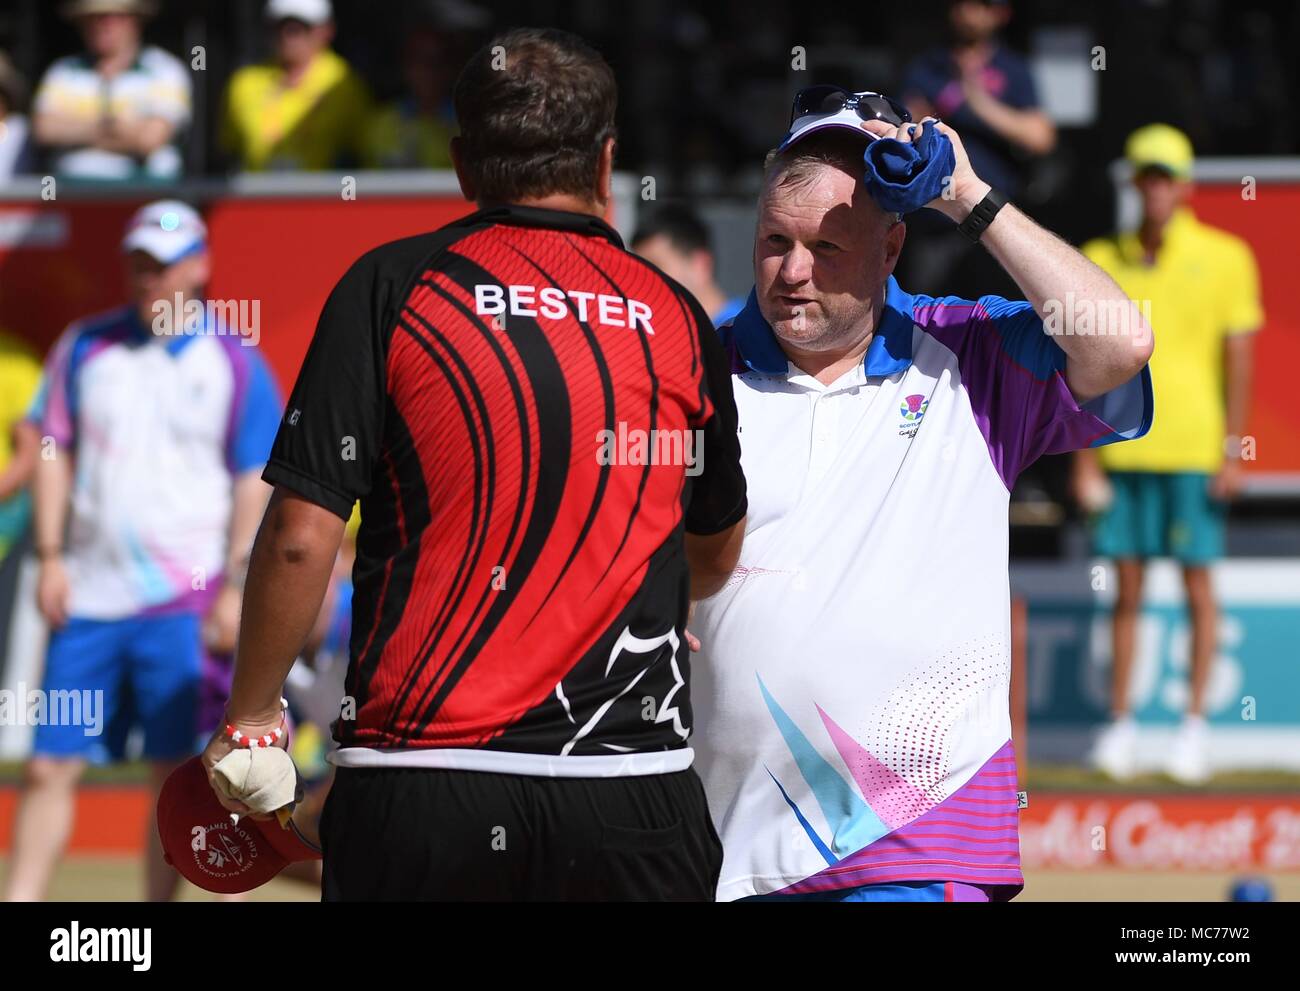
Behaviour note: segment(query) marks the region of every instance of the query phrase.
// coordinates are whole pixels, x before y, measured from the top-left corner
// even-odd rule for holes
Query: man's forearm
[[[272,487],[261,479],[259,469],[242,473],[234,482],[231,518],[228,530],[227,550],[225,566],[225,578],[228,583],[239,584],[244,578],[252,543],[264,514],[272,491]]]
[[[33,124],[33,135],[39,145],[58,147],[92,145],[98,138],[101,132],[101,125],[98,120],[73,117],[66,117],[56,113],[47,112],[36,114]]]
[[[967,103],[970,110],[1002,138],[1032,154],[1046,154],[1054,148],[1056,139],[1055,128],[1050,119],[1041,110],[1022,110],[1011,107],[986,92],[967,96]]]
[[[711,597],[723,588],[736,568],[743,543],[747,519],[743,518],[739,522],[717,534],[702,536],[687,533],[685,539],[685,553],[690,575],[690,597],[693,601]]]
[[[1254,341],[1252,333],[1230,336],[1225,343],[1225,404],[1227,433],[1231,436],[1241,437],[1246,431],[1249,417],[1250,394],[1253,371],[1253,351]]]
[[[1083,403],[1128,381],[1145,365],[1152,351],[1152,333],[1141,312],[1109,275],[1071,246],[1036,223],[1010,204],[1001,210],[983,234],[982,243],[1015,281],[1068,359],[1067,381],[1077,400]]]
[[[334,564],[345,523],[338,517],[277,490],[273,496],[253,546],[244,594],[233,684],[228,709],[230,719],[266,720],[278,714],[282,688],[289,671],[307,639],[318,614]]]
[[[134,121],[127,125],[120,125],[109,131],[103,132],[96,138],[95,144],[99,149],[141,158],[146,157],[170,141],[175,129],[174,125],[161,118],[149,118],[141,121]]]
[[[37,553],[44,557],[50,552],[62,549],[72,483],[71,453],[60,449],[52,459],[38,459],[33,476],[33,526]]]

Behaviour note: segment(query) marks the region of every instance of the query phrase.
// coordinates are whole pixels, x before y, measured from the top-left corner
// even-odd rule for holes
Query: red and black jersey
[[[683,749],[690,731],[689,660],[684,635],[689,589],[683,533],[717,533],[743,518],[746,502],[728,363],[708,318],[688,292],[643,260],[625,251],[615,230],[591,215],[506,206],[478,212],[433,233],[394,242],[368,252],[345,274],[327,300],[263,477],[346,518],[361,499],[347,692],[357,716],[335,724],[341,745],[376,749],[451,748],[555,756],[623,755]]]

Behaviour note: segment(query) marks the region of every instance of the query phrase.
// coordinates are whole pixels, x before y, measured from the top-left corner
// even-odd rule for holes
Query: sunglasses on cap
[[[857,93],[835,85],[817,85],[800,90],[795,96],[791,113],[791,124],[802,117],[812,115],[833,115],[846,109],[853,110],[863,121],[880,120],[897,126],[912,121],[911,115],[902,104],[883,94],[867,91]]]

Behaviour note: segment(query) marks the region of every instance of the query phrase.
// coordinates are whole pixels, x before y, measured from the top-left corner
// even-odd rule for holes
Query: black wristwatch
[[[972,210],[965,220],[958,225],[958,231],[972,242],[977,243],[988,226],[1001,208],[1007,204],[1007,198],[991,187],[989,192]]]

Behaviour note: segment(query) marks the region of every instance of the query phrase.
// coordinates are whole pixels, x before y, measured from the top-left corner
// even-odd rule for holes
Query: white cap
[[[795,143],[812,134],[827,128],[848,129],[865,138],[869,142],[874,141],[879,137],[866,126],[868,122],[861,117],[855,109],[845,107],[832,114],[820,113],[808,113],[793,120],[787,133],[778,146],[778,151],[784,151]],[[852,95],[860,97],[883,97],[884,95],[874,91],[861,91]]]
[[[846,109],[832,115],[806,115],[793,122],[790,129],[778,147],[778,151],[783,151],[800,140],[816,132],[832,128],[851,130],[869,141],[875,141],[877,136],[866,127],[866,122],[853,111]]]
[[[161,200],[145,205],[134,214],[128,223],[122,244],[124,254],[140,249],[164,264],[171,264],[183,257],[206,247],[207,229],[199,214],[190,206],[178,200]]]
[[[269,0],[264,12],[267,20],[277,22],[286,19],[295,19],[314,26],[322,25],[332,20],[333,14],[330,0]]]

